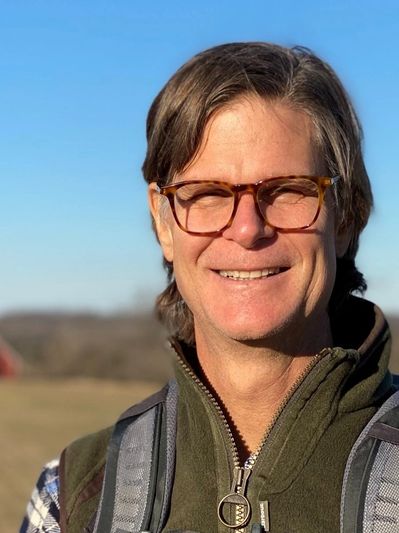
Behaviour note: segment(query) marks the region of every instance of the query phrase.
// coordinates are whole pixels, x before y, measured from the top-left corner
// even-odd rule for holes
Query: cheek
[[[183,283],[192,270],[195,263],[195,250],[190,242],[189,235],[184,234],[179,228],[173,228],[171,235],[171,240],[173,244],[173,262],[175,277],[178,284]]]
[[[194,262],[186,249],[184,254],[179,253],[178,246],[175,249],[175,259],[173,264],[174,276],[178,289],[182,297],[191,310],[193,307],[193,301],[198,299],[198,293],[197,284],[195,281],[195,274],[193,266]]]
[[[203,260],[209,242],[209,238],[189,235],[178,229],[172,233],[173,237],[173,247],[174,259],[173,263],[175,280],[184,299],[189,303],[195,294],[198,294],[205,283],[205,278],[207,274],[207,270],[203,265],[207,262]]]
[[[316,259],[315,278],[315,282],[318,283],[320,293],[326,292],[330,294],[334,284],[336,272],[336,260],[335,249],[332,242],[329,247],[326,242],[320,250]]]
[[[309,278],[308,306],[313,307],[320,307],[326,310],[334,286],[336,273],[336,260],[335,241],[333,231],[328,231],[324,234],[322,239],[317,239],[313,246],[312,260],[309,265],[310,270],[308,274]]]

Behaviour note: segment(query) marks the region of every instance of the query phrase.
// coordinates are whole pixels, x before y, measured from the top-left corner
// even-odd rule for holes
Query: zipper
[[[245,528],[249,521],[251,516],[251,506],[249,501],[246,496],[248,481],[258,458],[271,432],[274,428],[282,412],[285,408],[294,393],[304,379],[312,370],[316,365],[331,349],[325,348],[311,360],[288,390],[269,424],[266,429],[262,439],[255,452],[250,455],[241,467],[238,450],[232,431],[221,407],[213,395],[200,379],[196,375],[191,368],[185,361],[178,348],[173,342],[169,342],[171,347],[175,353],[178,361],[184,370],[208,398],[214,407],[222,421],[228,436],[233,460],[233,471],[232,482],[230,492],[223,497],[219,503],[217,511],[219,521],[225,526],[231,529],[234,529],[235,533],[245,533]],[[234,511],[230,512],[233,505]]]
[[[251,507],[249,502],[245,495],[249,477],[252,472],[251,468],[235,466],[233,473],[233,479],[230,491],[219,503],[218,508],[218,517],[221,523],[227,527],[232,528],[241,533],[246,531],[242,528],[246,526],[250,518],[251,512]],[[232,515],[234,519],[234,525],[230,521]],[[232,513],[228,506],[233,506],[233,513]]]

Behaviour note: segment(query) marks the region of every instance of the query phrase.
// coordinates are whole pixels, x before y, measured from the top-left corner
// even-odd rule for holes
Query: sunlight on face
[[[242,340],[269,339],[288,334],[294,344],[307,330],[310,334],[324,328],[329,331],[327,307],[335,279],[336,252],[333,209],[328,195],[317,220],[308,230],[281,232],[266,225],[256,210],[253,196],[244,193],[241,197],[233,224],[215,237],[194,236],[181,231],[170,214],[158,220],[158,233],[165,257],[173,263],[175,277],[179,290],[194,316],[196,336],[216,336]],[[312,140],[312,124],[306,114],[277,103],[268,103],[256,98],[239,100],[216,113],[207,125],[198,155],[174,181],[214,179],[236,184],[251,183],[274,176],[300,175],[317,175],[321,172]]]

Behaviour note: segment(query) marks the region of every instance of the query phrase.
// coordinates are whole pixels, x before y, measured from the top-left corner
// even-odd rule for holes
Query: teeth
[[[268,277],[275,274],[277,274],[282,270],[278,267],[273,268],[268,268],[260,270],[249,271],[229,270],[220,270],[219,273],[221,276],[233,279],[239,280],[243,280],[256,279]]]

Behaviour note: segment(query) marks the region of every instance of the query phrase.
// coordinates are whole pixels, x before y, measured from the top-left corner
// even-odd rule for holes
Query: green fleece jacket
[[[248,477],[245,493],[250,508],[250,516],[244,527],[229,528],[221,522],[234,525],[249,509],[244,506],[220,502],[231,492],[236,461],[230,432],[220,409],[195,374],[195,352],[183,348],[176,370],[179,391],[176,451],[176,468],[169,516],[163,532],[233,533],[250,533],[253,524],[264,524],[264,530],[273,533],[338,533],[342,482],[345,466],[350,450],[361,431],[378,408],[393,391],[391,374],[387,371],[390,351],[389,329],[380,310],[365,300],[351,297],[344,310],[332,320],[335,348],[323,350],[290,392],[279,412]],[[80,533],[93,516],[99,500],[107,442],[112,428],[77,441],[66,449],[61,488],[62,515],[64,521],[63,532]],[[262,412],[258,422],[262,425]]]
[[[246,495],[251,507],[250,523],[237,531],[250,532],[252,524],[263,523],[266,531],[273,533],[338,533],[341,491],[344,469],[351,448],[360,432],[381,404],[392,391],[390,374],[387,370],[390,348],[388,327],[379,309],[364,300],[352,298],[346,308],[332,323],[336,348],[324,351],[287,400],[265,441],[248,479]],[[218,503],[231,492],[234,464],[231,439],[219,410],[186,364],[178,364],[176,372],[179,389],[179,400],[175,482],[173,489],[170,515],[165,530],[188,530],[203,533],[231,533],[234,529],[224,526],[218,517]],[[229,511],[235,511],[235,505],[223,505],[222,514],[225,522],[234,524],[234,517],[229,515]],[[258,424],[263,424],[261,411]]]

